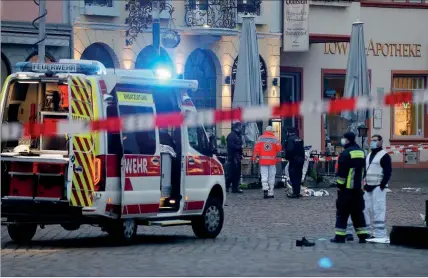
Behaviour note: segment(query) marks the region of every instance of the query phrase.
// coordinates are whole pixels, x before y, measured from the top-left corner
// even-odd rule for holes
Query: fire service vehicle
[[[1,141],[1,214],[6,220],[9,235],[16,243],[30,242],[39,226],[58,224],[67,230],[77,230],[82,224],[96,225],[113,237],[124,242],[131,242],[136,236],[138,225],[161,226],[191,225],[196,236],[204,238],[215,238],[222,229],[224,217],[225,190],[224,169],[215,156],[215,138],[209,138],[202,124],[157,128],[147,131],[133,131],[128,127],[117,132],[69,133],[53,136],[22,136],[18,139]],[[198,81],[173,79],[170,72],[164,69],[150,70],[107,70],[100,62],[80,60],[62,60],[58,63],[17,63],[20,71],[9,76],[6,80],[1,94],[0,115],[2,126],[10,124],[52,123],[64,121],[96,121],[136,115],[157,115],[163,113],[179,113],[187,117],[197,112],[187,92],[197,90]]]

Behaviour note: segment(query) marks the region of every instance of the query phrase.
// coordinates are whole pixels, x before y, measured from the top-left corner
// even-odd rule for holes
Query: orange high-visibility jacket
[[[276,165],[276,160],[277,155],[282,149],[281,145],[279,141],[272,132],[267,131],[261,136],[260,136],[255,145],[253,155],[253,160],[255,160],[258,156],[260,165]]]

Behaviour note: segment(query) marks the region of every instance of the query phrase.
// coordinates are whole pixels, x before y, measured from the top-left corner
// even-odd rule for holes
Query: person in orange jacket
[[[276,174],[276,170],[277,154],[281,151],[282,147],[278,139],[277,139],[272,131],[272,126],[268,126],[264,134],[260,136],[255,145],[253,155],[253,161],[258,161],[260,168],[262,186],[264,194],[264,198],[274,198],[274,187]]]

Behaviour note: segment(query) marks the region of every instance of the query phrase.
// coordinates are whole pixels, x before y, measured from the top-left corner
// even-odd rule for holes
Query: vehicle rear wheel
[[[192,220],[192,228],[195,235],[200,238],[216,238],[222,230],[224,219],[224,212],[222,204],[217,199],[210,197],[208,200],[202,215]]]
[[[22,244],[30,242],[34,236],[36,232],[37,228],[37,224],[8,224],[7,229],[8,229],[8,233],[11,238],[15,243]]]
[[[106,229],[107,232],[113,239],[123,243],[130,243],[135,240],[137,233],[137,225],[134,219],[122,219],[111,223]]]

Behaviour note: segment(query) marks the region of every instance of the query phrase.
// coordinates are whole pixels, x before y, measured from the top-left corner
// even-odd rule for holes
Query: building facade
[[[185,0],[181,1],[161,1],[165,7],[161,13],[162,35],[171,29],[179,32],[181,41],[176,48],[167,48],[162,45],[160,61],[185,78],[199,80],[199,90],[191,95],[197,108],[230,108],[238,53],[239,47],[239,30],[242,20],[241,16],[246,8],[241,5],[246,2],[255,8],[261,66],[265,99],[265,103],[279,104],[279,85],[273,85],[273,80],[279,78],[279,70],[281,39],[281,13],[277,13],[282,6],[281,1],[260,1],[212,0],[208,1]],[[152,45],[150,1],[129,1],[110,0],[106,1],[72,1],[74,18],[74,59],[94,59],[100,61],[110,68],[139,69],[152,67],[158,62]],[[230,123],[217,125],[216,132],[219,137],[230,133]],[[171,7],[175,11],[170,15]]]
[[[37,61],[38,57],[37,53],[38,31],[31,23],[39,16],[39,8],[33,1],[17,0],[12,1],[2,1],[1,6],[1,84],[2,87],[6,77],[14,71],[14,66],[17,62],[30,61]],[[46,1],[46,7],[47,11],[46,20],[46,54],[45,61],[50,62],[57,61],[62,58],[70,58],[72,53],[72,31],[69,14],[69,1]],[[35,25],[39,26],[36,20]]]
[[[406,90],[427,89],[428,65],[428,39],[425,35],[428,24],[428,4],[415,1],[402,1],[398,3],[391,1],[361,1],[350,3],[311,3],[309,11],[309,34],[310,46],[308,51],[300,52],[281,52],[281,95],[288,94],[287,90],[293,88],[293,98],[314,101],[339,98],[343,97],[350,36],[353,21],[361,20],[364,24],[365,38],[370,81],[372,94],[384,94]],[[373,111],[374,117],[367,121],[369,134],[379,134],[383,137],[384,145],[402,145],[419,144],[428,142],[428,115],[427,105],[413,105],[408,102],[392,107],[380,107]],[[297,125],[303,133],[305,143],[319,150],[324,150],[328,143],[340,147],[340,138],[347,129],[349,123],[339,115],[323,115],[318,119],[295,119],[293,124]],[[428,150],[414,153],[392,155],[394,167],[428,167]]]

